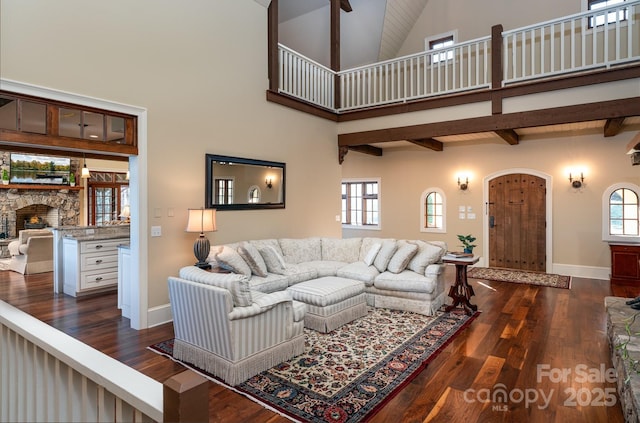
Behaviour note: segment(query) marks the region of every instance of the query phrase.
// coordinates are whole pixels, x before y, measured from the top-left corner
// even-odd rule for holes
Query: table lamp
[[[125,222],[130,222],[130,207],[129,205],[125,205],[122,209],[120,214],[119,217],[125,219],[121,219]]]
[[[216,226],[215,209],[207,209],[202,208],[198,209],[188,209],[188,221],[186,229],[186,232],[193,232],[200,233],[194,244],[194,254],[198,261],[195,266],[204,269],[210,268],[210,264],[206,262],[208,256],[210,251],[210,244],[209,240],[204,233],[216,231]]]

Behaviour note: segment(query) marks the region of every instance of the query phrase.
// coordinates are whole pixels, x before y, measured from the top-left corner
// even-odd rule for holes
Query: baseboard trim
[[[173,320],[172,317],[171,307],[169,303],[163,305],[150,308],[147,313],[147,322],[149,328],[170,322]]]
[[[586,266],[565,264],[553,263],[552,268],[554,273],[576,277],[603,280],[610,280],[610,267],[602,267]]]

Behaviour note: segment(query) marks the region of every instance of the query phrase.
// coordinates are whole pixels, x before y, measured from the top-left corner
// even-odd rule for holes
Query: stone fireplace
[[[77,226],[80,220],[80,195],[81,191],[76,188],[72,189],[62,186],[40,187],[13,185],[9,188],[0,186],[0,240],[16,238],[19,231],[26,228],[25,220],[28,226],[33,217],[46,227]],[[9,152],[0,152],[3,169],[9,162]],[[75,173],[79,164],[79,159],[71,158],[71,168]]]

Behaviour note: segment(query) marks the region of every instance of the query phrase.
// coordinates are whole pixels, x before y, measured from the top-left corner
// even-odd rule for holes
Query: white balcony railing
[[[435,51],[428,51],[340,72],[341,104],[340,111],[406,101],[457,92],[489,87],[491,82],[490,77],[490,36]]]
[[[605,8],[577,14],[518,29],[503,32],[503,85],[516,82],[611,66],[640,59],[640,1],[626,2]]]
[[[0,421],[130,422],[163,421],[163,385],[113,359],[4,302],[0,301]]]
[[[464,91],[490,88],[492,83],[492,60],[496,59],[503,71],[501,86],[510,84],[640,61],[640,0],[636,0],[569,16],[522,28],[502,32],[502,57],[492,58],[491,37],[481,38],[434,51],[427,51],[362,67],[336,72],[301,55],[283,45],[279,45],[279,91],[334,112],[340,112],[408,101]],[[336,76],[340,82],[339,105],[334,98]]]
[[[334,78],[335,72],[328,68],[280,44],[279,47],[279,87],[280,91],[289,95],[328,109],[334,109]]]

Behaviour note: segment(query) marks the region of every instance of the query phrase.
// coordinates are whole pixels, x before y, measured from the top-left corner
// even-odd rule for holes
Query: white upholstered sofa
[[[51,231],[47,229],[26,229],[19,232],[18,239],[9,243],[8,248],[11,258],[8,264],[8,269],[17,272],[24,274],[31,274],[49,272],[53,271],[53,235]]]
[[[208,260],[214,268],[219,267],[232,273],[211,272],[192,266],[182,268],[178,277],[169,277],[169,292],[175,331],[174,357],[195,364],[234,385],[301,353],[304,347],[303,328],[306,304],[293,300],[287,287],[304,282],[317,280],[320,285],[331,276],[364,282],[366,301],[369,306],[396,309],[431,315],[444,303],[445,295],[442,256],[446,251],[445,243],[373,238],[355,238],[341,239],[316,237],[300,239],[276,239],[254,240],[213,247]]]

